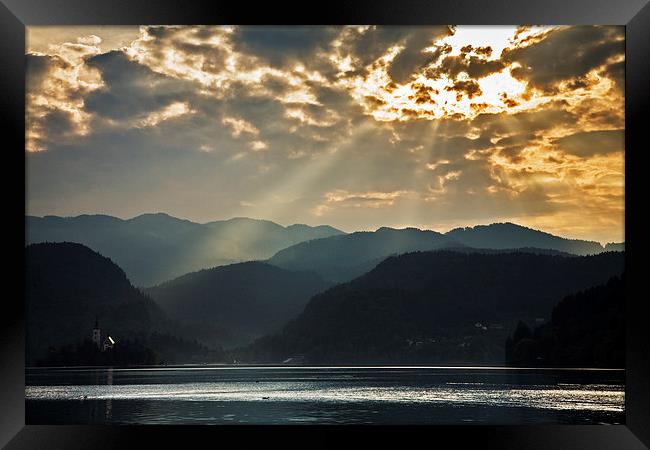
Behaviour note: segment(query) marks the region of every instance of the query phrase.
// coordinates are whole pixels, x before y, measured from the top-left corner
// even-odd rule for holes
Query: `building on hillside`
[[[115,342],[113,338],[109,335],[107,335],[105,339],[103,344],[102,351],[113,349]]]
[[[97,347],[97,348],[103,352],[113,348],[116,342],[113,337],[112,337],[107,333],[104,339],[102,341],[102,335],[101,330],[99,327],[97,318],[96,318],[94,327],[92,331],[92,341]]]

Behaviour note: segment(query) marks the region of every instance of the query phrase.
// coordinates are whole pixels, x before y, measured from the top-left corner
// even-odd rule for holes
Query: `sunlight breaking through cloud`
[[[442,224],[468,225],[493,220],[511,220],[570,236],[605,241],[623,241],[624,179],[624,29],[616,26],[547,26],[317,27],[143,26],[137,27],[79,27],[75,33],[64,27],[32,27],[28,28],[26,138],[31,213],[73,214],[88,210],[90,192],[84,179],[93,177],[103,152],[111,153],[114,173],[175,173],[176,181],[152,180],[147,196],[196,207],[183,208],[186,218],[209,220],[244,211],[282,222],[328,223],[349,230],[408,223],[432,227]],[[120,216],[135,210],[118,187],[104,191],[106,210]],[[70,156],[77,147],[84,162]],[[56,203],[64,195],[66,206]],[[243,201],[258,207],[241,207]]]

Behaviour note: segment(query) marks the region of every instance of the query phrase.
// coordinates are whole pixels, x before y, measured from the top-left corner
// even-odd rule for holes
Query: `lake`
[[[115,368],[28,368],[26,372],[26,424],[522,424],[526,423],[599,424],[624,424],[624,370],[415,367],[298,367],[185,366],[181,367]]]

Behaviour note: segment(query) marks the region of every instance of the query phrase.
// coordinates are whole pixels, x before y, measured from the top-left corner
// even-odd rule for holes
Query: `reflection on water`
[[[554,370],[522,370],[447,368],[259,368],[195,367],[191,368],[117,369],[108,368],[86,369],[30,369],[27,374],[26,401],[27,423],[473,423],[622,423],[624,419],[624,371]]]

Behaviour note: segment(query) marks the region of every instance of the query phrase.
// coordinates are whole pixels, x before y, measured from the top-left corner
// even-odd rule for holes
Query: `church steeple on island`
[[[98,320],[96,316],[96,318],[95,323],[92,334],[92,340],[95,345],[99,348],[101,348],[101,331],[98,324]]]

